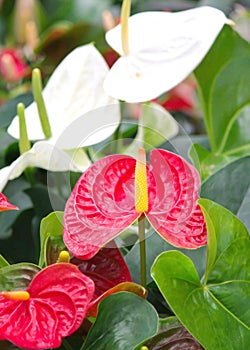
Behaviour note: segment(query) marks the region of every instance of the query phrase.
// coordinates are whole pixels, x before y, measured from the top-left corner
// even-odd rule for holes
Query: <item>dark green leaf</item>
[[[0,239],[7,237],[11,232],[11,228],[14,223],[24,210],[32,207],[32,204],[28,196],[23,191],[28,188],[29,184],[22,178],[18,178],[13,181],[9,182],[4,191],[5,194],[8,198],[10,202],[18,206],[19,210],[17,211],[8,211],[0,213]]]
[[[200,280],[197,272],[191,260],[180,252],[174,251],[165,252],[157,258],[152,268],[152,275],[162,293],[181,322],[189,331],[207,350],[219,349],[223,350],[248,349],[250,342],[250,261],[249,257],[250,247],[250,238],[244,225],[229,211],[219,205],[203,198],[199,203],[203,209],[210,237],[208,241],[209,246],[208,260],[204,285]]]
[[[25,261],[36,262],[38,258],[37,244],[38,238],[38,231],[37,235],[33,235],[32,230],[32,221],[34,217],[34,212],[31,208],[23,211],[18,217],[12,226],[12,231],[5,232],[5,237],[2,237],[0,241],[1,253],[10,263],[13,263]]]
[[[49,214],[50,212],[64,209],[64,207],[65,203],[63,199],[56,194],[48,187],[40,185],[37,185],[33,187],[26,190],[24,191],[28,194],[32,201],[34,206],[34,209],[37,215],[42,218]]]
[[[0,269],[0,291],[15,290],[22,290],[27,288],[33,278],[40,270],[40,268],[36,265],[29,263],[17,263],[19,264],[9,265],[4,267]]]
[[[250,93],[249,88],[250,72],[249,68],[250,62],[250,45],[228,26],[225,26],[211,49],[205,58],[195,71],[195,73],[200,89],[200,93],[203,105],[204,116],[211,145],[212,151],[218,154],[222,153],[231,154],[239,151],[238,148],[242,149],[242,154],[249,154],[250,146],[250,134],[246,135],[246,129],[249,122],[249,112],[242,117],[241,112],[246,106],[250,104]],[[235,136],[240,142],[243,138],[244,142],[230,144],[232,136]]]
[[[27,106],[33,101],[33,97],[31,93],[27,93],[18,96],[10,100],[3,105],[0,109],[0,128],[5,127],[7,127],[11,122],[14,117],[17,113],[17,104],[21,102],[26,106]]]
[[[244,157],[246,158],[239,159],[226,166],[211,176],[202,184],[201,189],[201,197],[207,198],[212,200],[224,206],[242,219],[250,231],[250,214],[249,216],[250,208],[249,204],[250,200],[250,157]]]
[[[227,24],[220,34],[209,52],[205,58],[195,71],[195,74],[198,82],[204,117],[211,148],[211,154],[204,157],[204,153],[201,150],[196,148],[197,154],[200,164],[201,174],[203,179],[220,169],[237,158],[250,155],[250,135],[249,131],[250,113],[250,92],[249,88],[250,74],[250,45],[244,40],[232,29]]]
[[[107,297],[100,303],[98,315],[96,321],[90,331],[82,349],[83,350],[105,350],[109,349],[116,350],[133,350],[134,347],[151,337],[156,333],[158,324],[158,317],[156,312],[152,305],[142,298],[132,293],[125,292],[121,292]]]

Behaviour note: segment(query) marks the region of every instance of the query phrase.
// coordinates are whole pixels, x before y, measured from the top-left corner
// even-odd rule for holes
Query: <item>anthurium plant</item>
[[[237,11],[234,1],[222,1],[217,6],[212,1],[174,2],[163,1],[158,3],[123,0],[122,5],[110,0],[76,1],[21,1],[10,2],[6,0],[1,3],[0,23],[6,36],[1,34],[0,63],[1,84],[0,127],[0,349],[119,350],[203,350],[250,350],[250,132],[250,44],[238,34]],[[9,26],[14,23],[15,31],[8,33]]]

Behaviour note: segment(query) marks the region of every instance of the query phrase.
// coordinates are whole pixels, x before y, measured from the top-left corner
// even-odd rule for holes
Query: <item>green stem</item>
[[[51,137],[52,134],[48,116],[45,104],[42,93],[42,88],[41,73],[39,69],[35,68],[32,72],[32,89],[35,101],[37,105],[38,112],[42,129],[44,134],[47,139]]]
[[[143,214],[139,217],[138,222],[138,230],[140,249],[140,266],[141,280],[141,284],[145,289],[146,285],[146,252],[145,233],[145,215]]]

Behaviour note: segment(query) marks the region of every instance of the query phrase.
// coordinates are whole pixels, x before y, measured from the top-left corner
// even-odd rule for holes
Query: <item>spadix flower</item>
[[[22,154],[14,163],[0,171],[0,191],[9,179],[13,179],[19,176],[27,166],[33,166],[55,171],[82,171],[88,167],[90,163],[86,155],[81,148],[100,142],[112,134],[118,125],[120,119],[119,106],[116,100],[108,96],[103,89],[103,82],[109,68],[103,58],[93,45],[89,43],[74,50],[61,62],[52,75],[43,91],[43,96],[47,111],[52,135],[48,140],[38,141],[29,151]],[[29,140],[38,140],[44,138],[36,103],[34,102],[25,109],[25,118]],[[19,120],[16,116],[7,131],[14,137],[19,139]],[[81,157],[77,156],[80,151]],[[74,149],[78,149],[77,153]]]
[[[88,168],[77,182],[73,191],[67,202],[64,215],[64,228],[63,235],[64,241],[70,251],[76,256],[83,259],[88,259],[95,255],[99,250],[103,246],[118,235],[142,215],[145,215],[156,231],[166,240],[177,247],[196,248],[206,244],[206,229],[203,216],[200,207],[196,204],[200,182],[199,175],[195,168],[179,156],[165,150],[156,149],[151,152],[152,165],[144,162],[142,149],[140,153],[139,162],[130,156],[122,155],[111,155],[99,160]]]
[[[1,193],[0,194],[0,212],[10,210],[16,210],[19,208],[14,205],[10,203],[9,202],[6,196]]]
[[[88,307],[94,292],[94,282],[89,278],[81,273],[76,266],[66,263],[58,263],[50,266],[44,269],[35,276],[26,290],[22,291],[13,291],[0,293],[0,339],[9,341],[22,348],[29,349],[39,349],[56,348],[60,346],[62,338],[74,333],[78,329],[86,315]]]
[[[106,39],[109,45],[117,52],[121,55],[117,62],[113,65],[104,82],[104,88],[108,94],[118,99],[130,102],[139,102],[148,101],[155,98],[174,87],[188,76],[197,66],[202,60],[212,45],[224,24],[230,22],[220,10],[210,7],[205,6],[189,10],[174,13],[162,12],[146,12],[135,14],[128,19],[126,39],[122,33],[122,27],[123,23],[107,32]]]

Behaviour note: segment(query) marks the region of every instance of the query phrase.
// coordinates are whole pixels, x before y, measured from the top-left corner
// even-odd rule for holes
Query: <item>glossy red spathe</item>
[[[142,215],[135,210],[135,173],[136,159],[125,155],[111,155],[99,160],[87,169],[78,181],[66,205],[64,219],[64,241],[70,251],[76,256],[82,259],[89,259],[97,253],[101,247],[105,245]],[[200,180],[197,170],[180,156],[162,149],[156,149],[151,152],[151,164],[146,164],[147,173],[148,209],[144,214],[157,232],[166,240],[174,246],[194,249],[206,244],[206,229],[203,215],[197,203]]]
[[[10,300],[0,294],[0,339],[9,341],[22,348],[31,349],[40,349],[55,348],[60,346],[62,338],[72,334],[81,324],[86,314],[89,304],[92,299],[94,291],[94,284],[92,280],[80,272],[75,265],[65,263],[60,263],[49,266],[38,273],[31,282],[29,286],[26,290],[30,296],[27,300]]]

